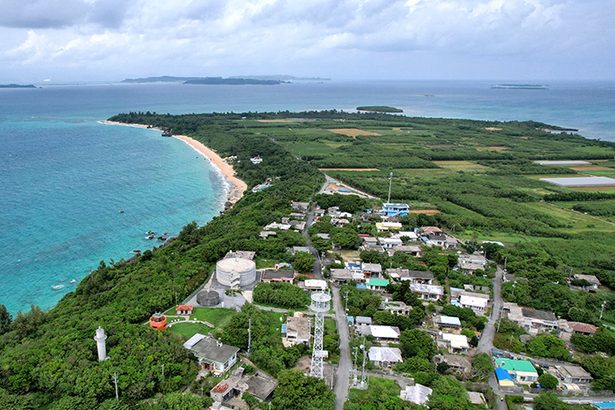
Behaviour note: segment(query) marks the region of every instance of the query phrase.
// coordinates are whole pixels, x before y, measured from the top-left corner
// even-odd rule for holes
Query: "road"
[[[491,314],[488,321],[483,331],[476,350],[480,353],[490,353],[493,347],[493,341],[496,331],[496,324],[500,316],[503,303],[501,292],[502,279],[504,271],[498,266],[496,270],[496,274],[493,280],[493,304]]]
[[[335,410],[343,410],[344,404],[348,396],[349,380],[350,372],[352,364],[350,353],[350,344],[349,331],[345,313],[338,287],[332,287],[333,295],[333,303],[339,339],[340,358],[335,379],[334,394],[335,392]]]
[[[309,232],[309,228],[312,224],[314,220],[316,204],[312,204],[307,215],[305,227],[302,233],[306,240],[306,246],[309,248],[311,253],[315,256],[316,260],[313,267],[313,275],[317,278],[322,279],[322,266],[319,252],[313,245]]]

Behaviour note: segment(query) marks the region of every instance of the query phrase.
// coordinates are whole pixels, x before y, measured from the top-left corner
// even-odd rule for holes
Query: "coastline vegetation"
[[[355,109],[358,111],[370,112],[385,113],[401,113],[404,111],[403,110],[395,107],[380,105],[371,105],[369,106],[360,106]]]

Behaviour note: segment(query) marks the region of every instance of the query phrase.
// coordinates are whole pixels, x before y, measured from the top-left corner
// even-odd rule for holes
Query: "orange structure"
[[[178,305],[176,308],[176,313],[177,315],[188,316],[192,315],[193,307],[192,305]]]
[[[167,320],[166,316],[162,313],[156,312],[150,318],[149,323],[152,328],[156,330],[163,330],[166,328]]]

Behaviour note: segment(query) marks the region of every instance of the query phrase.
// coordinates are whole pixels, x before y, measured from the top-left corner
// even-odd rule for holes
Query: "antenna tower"
[[[323,348],[324,324],[324,313],[329,312],[329,305],[332,297],[327,293],[323,292],[314,292],[311,297],[312,302],[311,303],[310,308],[315,314],[314,337],[313,350],[310,369],[310,376],[317,377],[323,379],[324,377],[324,359],[326,352]]]

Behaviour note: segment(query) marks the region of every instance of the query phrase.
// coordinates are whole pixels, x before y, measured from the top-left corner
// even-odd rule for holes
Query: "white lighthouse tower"
[[[103,328],[99,326],[96,331],[96,334],[94,338],[97,344],[98,358],[99,361],[103,361],[107,358],[106,347],[106,341],[107,337]]]

